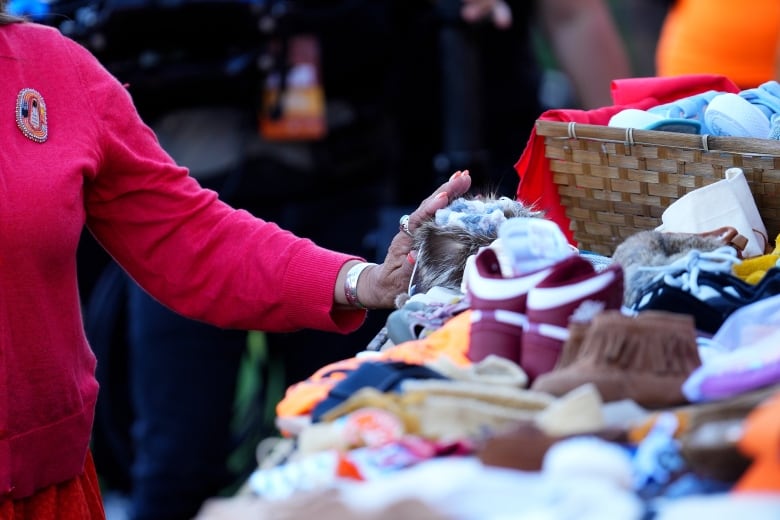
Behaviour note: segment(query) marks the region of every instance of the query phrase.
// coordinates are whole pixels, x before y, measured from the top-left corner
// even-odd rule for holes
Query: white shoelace
[[[704,271],[715,274],[731,274],[733,266],[743,262],[738,258],[736,249],[729,246],[724,246],[709,252],[704,252],[697,250],[692,250],[686,255],[669,264],[660,266],[642,266],[637,269],[644,271],[654,271],[660,273],[653,279],[653,283],[662,280],[667,286],[675,287],[699,297],[702,293],[698,280],[700,273]]]

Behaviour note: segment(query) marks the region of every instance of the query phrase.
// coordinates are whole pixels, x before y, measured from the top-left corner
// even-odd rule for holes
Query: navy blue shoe
[[[633,311],[640,312],[648,310],[659,310],[683,314],[693,315],[696,329],[709,334],[715,334],[731,313],[739,307],[730,307],[721,302],[717,305],[713,305],[710,301],[701,300],[686,290],[676,287],[667,285],[660,281],[649,287],[637,304],[632,307]]]
[[[634,311],[659,310],[693,315],[697,330],[714,335],[729,315],[743,306],[753,302],[772,291],[780,290],[780,272],[766,279],[761,287],[750,285],[731,273],[732,266],[740,261],[732,247],[724,247],[711,252],[691,251],[684,257],[668,265],[642,268],[659,272],[630,309]]]

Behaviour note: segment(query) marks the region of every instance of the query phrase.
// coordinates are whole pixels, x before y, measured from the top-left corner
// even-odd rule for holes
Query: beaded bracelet
[[[361,262],[352,266],[349,270],[346,277],[344,286],[345,296],[348,304],[354,307],[362,309],[368,309],[358,300],[357,286],[358,280],[364,269],[377,264],[368,262]]]

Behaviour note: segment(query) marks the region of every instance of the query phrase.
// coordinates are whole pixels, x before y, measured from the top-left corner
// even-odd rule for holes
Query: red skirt
[[[91,453],[88,453],[83,474],[63,483],[47,487],[24,499],[0,501],[0,520],[106,520],[96,472]]]

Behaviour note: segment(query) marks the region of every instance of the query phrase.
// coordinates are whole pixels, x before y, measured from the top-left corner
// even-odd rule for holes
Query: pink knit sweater
[[[85,339],[76,280],[76,247],[84,224],[133,278],[166,305],[187,316],[231,328],[284,331],[307,327],[342,332],[352,331],[362,323],[364,312],[332,310],[332,292],[339,267],[352,257],[328,251],[245,212],[234,210],[220,202],[214,192],[204,190],[161,149],[153,133],[140,121],[127,91],[86,50],[51,28],[24,23],[0,27],[0,337],[0,495],[15,498],[31,495],[39,488],[75,477],[84,467],[98,385],[94,377],[95,359]],[[32,88],[44,104],[34,108],[48,125],[43,143],[24,134],[14,115],[23,90]]]

